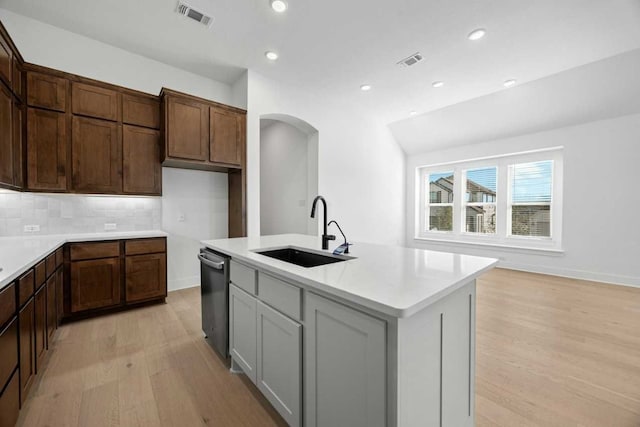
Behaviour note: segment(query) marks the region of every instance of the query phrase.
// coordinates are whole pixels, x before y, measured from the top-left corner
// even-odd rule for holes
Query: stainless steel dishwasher
[[[198,256],[201,266],[201,296],[202,318],[202,330],[209,345],[225,359],[229,357],[228,349],[229,345],[228,335],[229,315],[228,303],[229,283],[229,258],[221,254],[202,248]]]

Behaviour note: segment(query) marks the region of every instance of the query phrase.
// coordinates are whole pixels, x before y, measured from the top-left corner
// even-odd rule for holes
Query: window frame
[[[495,200],[492,202],[472,202],[466,201],[467,183],[468,178],[466,172],[481,169],[496,168],[496,185],[498,185],[500,177],[500,172],[498,166],[484,166],[486,167],[461,168],[461,178],[463,181],[463,189],[464,193],[461,199],[461,206],[460,213],[462,216],[460,233],[464,235],[481,236],[493,236],[497,234],[497,222],[499,217],[501,216],[498,211],[498,201],[499,197],[498,188],[496,190]],[[495,226],[496,230],[494,233],[466,231],[466,208],[472,206],[481,207],[481,206],[491,205],[495,206],[496,223]]]
[[[562,211],[563,147],[554,147],[546,149],[508,154],[416,167],[417,192],[415,205],[416,215],[414,239],[454,243],[484,245],[558,252],[562,252]],[[510,165],[541,161],[552,160],[552,194],[550,206],[551,223],[550,228],[551,237],[541,236],[524,236],[511,234],[511,170]],[[497,179],[496,204],[496,233],[465,232],[466,188],[466,170],[483,168],[496,167]],[[454,171],[453,231],[432,231],[427,229],[430,203],[430,197],[428,187],[430,174],[442,173],[442,171]]]

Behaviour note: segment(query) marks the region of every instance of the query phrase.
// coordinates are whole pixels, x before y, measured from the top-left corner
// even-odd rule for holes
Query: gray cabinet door
[[[258,349],[257,354],[257,386],[273,406],[292,427],[297,427],[301,425],[301,405],[302,363],[302,326],[269,307],[262,302],[258,302],[257,313],[257,325],[258,329],[257,342]]]
[[[361,427],[382,427],[386,425],[386,323],[380,320],[340,304],[308,292],[306,300],[305,319],[306,323],[305,340],[305,426],[310,427],[333,427],[338,426]]]
[[[256,317],[257,299],[233,285],[230,285],[229,298],[229,315],[230,325],[229,338],[230,354],[233,359],[242,369],[252,382],[256,383],[256,362],[257,358],[256,347]]]

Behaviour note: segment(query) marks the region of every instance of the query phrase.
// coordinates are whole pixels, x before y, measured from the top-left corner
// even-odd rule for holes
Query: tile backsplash
[[[162,224],[162,199],[158,197],[91,196],[82,195],[25,193],[8,191],[0,191],[0,236],[12,236],[42,234],[105,232],[105,224],[116,224],[116,231],[132,231],[160,229]],[[39,232],[24,232],[25,226],[39,225]]]

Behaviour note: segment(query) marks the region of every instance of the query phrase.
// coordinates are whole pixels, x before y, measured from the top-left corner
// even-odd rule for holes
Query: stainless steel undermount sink
[[[262,255],[307,268],[346,261],[355,258],[342,255],[341,256],[323,253],[318,253],[303,249],[289,246],[290,247],[286,247],[267,249],[263,249],[255,250],[254,252]]]

